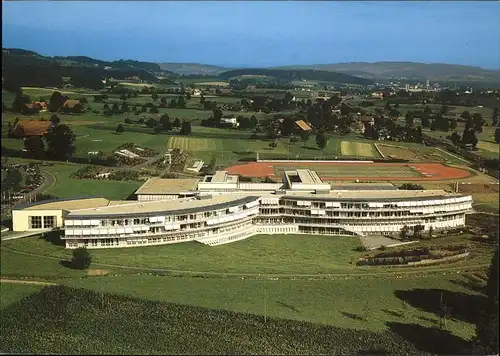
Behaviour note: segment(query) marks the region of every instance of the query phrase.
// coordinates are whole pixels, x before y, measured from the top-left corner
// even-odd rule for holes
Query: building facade
[[[212,246],[245,239],[255,234],[307,234],[363,236],[372,234],[397,235],[405,225],[411,229],[420,224],[425,229],[444,230],[465,226],[465,216],[472,211],[472,198],[439,190],[419,191],[360,189],[331,190],[329,185],[321,181],[315,172],[307,170],[284,172],[282,183],[240,183],[236,176],[231,176],[224,172],[219,172],[198,182],[198,187],[190,191],[183,190],[180,195],[170,194],[155,194],[155,182],[145,183],[148,199],[133,201],[111,201],[101,198],[84,198],[31,204],[16,207],[13,212],[14,231],[43,231],[56,228],[63,229],[67,248],[87,247],[94,248],[129,247],[195,241]],[[168,183],[156,182],[161,187]]]

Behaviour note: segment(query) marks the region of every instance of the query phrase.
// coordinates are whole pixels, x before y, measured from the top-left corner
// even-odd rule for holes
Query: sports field
[[[371,157],[375,157],[379,156],[373,145],[374,144],[349,141],[341,141],[341,154],[344,156],[350,156]]]
[[[414,163],[410,164],[398,163],[325,162],[318,162],[306,163],[298,161],[291,161],[287,163],[259,162],[252,162],[245,164],[232,166],[225,169],[232,174],[237,174],[250,177],[280,177],[285,170],[304,169],[310,169],[316,171],[321,178],[325,180],[353,180],[361,178],[364,180],[374,180],[378,181],[385,180],[399,181],[414,180],[446,180],[466,178],[470,176],[470,172],[464,169],[454,167],[446,166],[440,163]]]

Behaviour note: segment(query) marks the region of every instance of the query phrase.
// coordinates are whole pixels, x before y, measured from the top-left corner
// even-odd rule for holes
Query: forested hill
[[[307,69],[273,69],[252,68],[248,69],[240,69],[227,71],[220,74],[220,78],[227,80],[233,77],[246,76],[250,75],[257,76],[267,76],[290,81],[293,80],[307,80],[331,82],[358,85],[369,85],[374,83],[372,80],[354,76],[347,74],[321,70]]]
[[[34,52],[20,49],[8,49],[2,48],[2,72],[4,80],[4,86],[38,86],[42,87],[53,86],[59,86],[63,84],[63,77],[70,77],[69,83],[77,87],[84,87],[98,89],[103,87],[103,79],[108,78],[123,79],[135,76],[148,81],[157,82],[156,73],[175,75],[174,73],[162,71],[158,64],[131,60],[122,60],[110,62],[82,56],[58,57],[47,57]]]

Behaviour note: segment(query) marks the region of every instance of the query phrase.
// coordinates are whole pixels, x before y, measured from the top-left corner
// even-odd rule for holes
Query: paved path
[[[42,285],[57,285],[56,283],[40,281],[22,280],[9,279],[1,278],[0,280],[0,284],[1,283],[23,284]]]

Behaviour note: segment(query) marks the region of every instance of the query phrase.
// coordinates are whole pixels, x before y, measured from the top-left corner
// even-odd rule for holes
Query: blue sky
[[[47,1],[27,2],[3,2],[2,4],[3,47],[30,49],[45,55],[83,55],[105,60],[132,59],[156,62],[189,62],[233,66],[262,66],[348,62],[403,61],[473,65],[500,70],[500,2],[433,1],[391,2],[368,1],[364,2],[184,2],[101,2]]]

